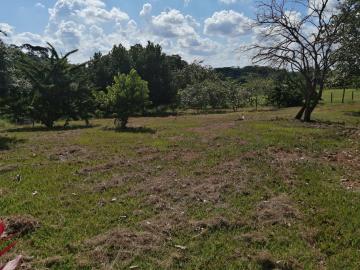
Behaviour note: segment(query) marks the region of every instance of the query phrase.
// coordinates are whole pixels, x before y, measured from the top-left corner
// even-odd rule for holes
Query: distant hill
[[[264,78],[271,77],[282,71],[280,70],[265,66],[247,66],[242,68],[238,67],[230,67],[216,68],[215,71],[223,76],[223,77],[228,78],[234,79],[244,83],[245,82],[247,81],[249,77],[260,77]]]

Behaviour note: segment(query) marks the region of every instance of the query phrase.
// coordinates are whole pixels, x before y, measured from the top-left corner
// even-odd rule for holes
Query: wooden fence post
[[[346,89],[344,87],[343,89],[342,102],[343,104],[345,100],[345,93]]]
[[[331,103],[333,103],[333,92],[331,92]]]

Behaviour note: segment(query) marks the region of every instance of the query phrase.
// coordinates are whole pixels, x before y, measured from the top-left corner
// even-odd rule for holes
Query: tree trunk
[[[66,120],[64,124],[64,128],[68,127],[69,125],[69,119],[66,119]]]
[[[301,120],[305,110],[306,109],[306,105],[303,105],[302,107],[295,117],[296,118],[294,119]]]
[[[342,99],[342,103],[344,103],[345,99],[345,92],[346,90],[344,86],[343,90]]]
[[[121,119],[121,129],[125,129],[128,122],[128,118],[126,117],[125,119],[125,117]]]
[[[47,128],[52,129],[54,124],[53,122],[44,122],[44,124]]]
[[[304,122],[310,122],[311,120],[311,116],[313,109],[312,111],[311,107],[307,107],[304,112]]]

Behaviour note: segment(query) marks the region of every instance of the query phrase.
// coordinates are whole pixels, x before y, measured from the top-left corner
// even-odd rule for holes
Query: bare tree
[[[284,68],[301,73],[305,80],[305,86],[303,90],[304,103],[301,109],[296,116],[296,119],[311,120],[311,114],[321,99],[324,87],[324,82],[331,68],[335,63],[335,52],[338,46],[339,38],[338,39],[339,23],[338,17],[330,5],[329,0],[263,0],[258,5],[258,11],[254,29],[259,33],[257,42],[248,49],[255,50],[254,62],[270,64],[275,67]]]

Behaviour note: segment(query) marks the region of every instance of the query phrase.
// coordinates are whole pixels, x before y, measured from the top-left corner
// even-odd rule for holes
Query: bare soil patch
[[[15,234],[19,236],[23,236],[25,235],[33,232],[40,227],[40,223],[33,217],[29,215],[25,215],[23,216],[17,215],[19,216],[13,216],[4,218],[4,221],[6,225],[6,235],[10,235]]]
[[[66,161],[83,160],[88,159],[92,157],[93,159],[93,153],[91,153],[86,149],[82,147],[76,146],[67,146],[69,147],[64,147],[55,149],[49,156],[49,159],[53,161],[60,161],[64,162]]]
[[[275,225],[278,224],[287,225],[291,225],[295,220],[300,218],[300,213],[298,209],[294,205],[294,204],[286,194],[282,194],[267,200],[263,201],[258,204],[255,215],[256,223],[261,226]]]
[[[325,160],[329,161],[330,162],[334,162],[342,165],[345,166],[351,167],[353,169],[360,169],[360,151],[356,149],[346,149],[348,150],[343,150],[338,152],[332,153],[328,153],[324,156]]]
[[[142,181],[144,181],[146,176],[142,173],[127,173],[129,174],[121,175],[117,175],[113,177],[109,180],[101,182],[97,184],[91,189],[95,191],[96,192],[104,192],[110,189],[120,187],[125,184],[133,180]]]

